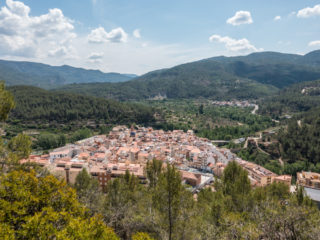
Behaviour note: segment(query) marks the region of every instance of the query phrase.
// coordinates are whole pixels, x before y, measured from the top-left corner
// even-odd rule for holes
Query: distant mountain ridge
[[[222,56],[214,57],[202,60],[201,61],[213,60],[220,62],[230,62],[241,61],[249,64],[274,64],[287,63],[308,65],[312,64],[320,67],[320,50],[316,50],[303,55],[286,53],[274,52],[270,51],[260,52],[255,52],[245,56],[228,57]]]
[[[197,98],[201,97],[208,98],[230,99],[235,98],[259,98],[270,95],[281,89],[300,82],[311,81],[320,79],[320,50],[303,55],[278,53],[276,52],[259,52],[250,54],[246,56],[232,57],[228,57],[220,56],[180,65],[167,69],[153,71],[136,78],[132,81],[121,83],[113,83],[75,84],[63,86],[60,90],[68,91],[78,93],[122,100],[135,100],[152,98],[159,95],[171,98]]]
[[[123,82],[128,81],[138,76],[137,75],[131,74],[109,73],[105,73],[98,70],[89,70],[81,68],[77,68],[66,65],[60,66],[51,66],[46,64],[30,62],[8,61],[4,60],[0,60],[0,80],[4,80],[8,86],[19,85],[30,85],[45,88],[50,88],[59,86],[67,84],[78,83],[110,82]]]

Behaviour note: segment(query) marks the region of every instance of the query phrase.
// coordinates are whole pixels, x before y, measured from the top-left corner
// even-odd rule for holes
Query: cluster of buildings
[[[280,183],[280,182],[286,184],[290,187],[292,178],[290,175],[278,175],[263,167],[254,163],[246,161],[243,160],[238,158],[236,161],[248,172],[248,176],[253,186],[266,186],[270,184],[275,182]]]
[[[182,181],[194,188],[198,188],[210,183],[213,181],[213,175],[220,176],[229,161],[237,161],[243,168],[247,170],[250,179],[253,186],[264,186],[274,182],[283,182],[290,185],[291,181],[291,176],[284,175],[280,176],[256,164],[239,159],[230,150],[216,147],[210,140],[197,137],[190,129],[187,133],[180,130],[169,131],[157,130],[150,128],[139,127],[130,129],[125,126],[117,126],[107,135],[100,135],[79,141],[74,144],[70,144],[60,148],[55,149],[46,155],[32,155],[27,159],[22,160],[22,162],[34,162],[46,168],[53,174],[64,179],[72,185],[75,181],[77,176],[82,169],[86,169],[89,173],[99,181],[101,187],[105,187],[109,180],[123,175],[128,171],[138,177],[142,183],[146,180],[145,168],[148,161],[155,159],[160,160],[166,163],[174,164],[181,173]]]
[[[317,203],[319,210],[320,208],[320,175],[319,173],[309,172],[302,171],[297,173],[297,184],[304,187],[304,189],[306,193],[311,199]]]
[[[289,187],[291,184],[292,177],[288,175],[278,175],[263,167],[254,163],[243,160],[239,158],[235,157],[234,160],[235,161],[244,169],[248,172],[248,176],[253,187],[263,187],[275,182],[281,182],[287,184]],[[214,175],[218,176],[222,176],[224,170],[226,166],[226,164],[219,162],[218,163],[210,165],[214,173]]]
[[[245,107],[255,107],[256,105],[247,101],[231,100],[233,101],[211,101],[212,106],[213,105],[222,106],[228,106]]]
[[[138,177],[143,183],[146,178],[145,169],[147,162],[156,159],[168,163],[174,164],[180,171],[184,182],[194,187],[204,184],[210,180],[210,172],[209,163],[213,164],[220,162],[227,164],[227,162],[234,159],[234,155],[229,150],[216,148],[208,139],[200,138],[194,135],[193,131],[184,132],[180,130],[169,131],[157,130],[142,127],[129,129],[125,126],[117,126],[107,135],[100,135],[79,141],[74,144],[70,144],[60,148],[55,149],[46,155],[32,155],[27,159],[22,160],[22,162],[34,162],[46,168],[53,174],[64,179],[71,184],[75,182],[76,176],[85,168],[92,176],[96,177],[103,188],[109,180],[123,175],[128,171]]]
[[[307,172],[304,171],[297,173],[297,183],[301,186],[309,188],[318,189],[320,190],[320,175],[319,173]]]

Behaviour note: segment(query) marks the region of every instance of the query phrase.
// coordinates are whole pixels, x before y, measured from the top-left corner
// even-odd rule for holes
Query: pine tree
[[[173,236],[179,216],[181,208],[181,196],[183,193],[183,187],[181,181],[181,177],[180,173],[176,170],[174,166],[167,164],[167,168],[164,172],[160,174],[159,181],[157,185],[154,199],[156,208],[157,208],[162,216],[164,221],[164,225],[167,230],[169,240],[173,240]]]

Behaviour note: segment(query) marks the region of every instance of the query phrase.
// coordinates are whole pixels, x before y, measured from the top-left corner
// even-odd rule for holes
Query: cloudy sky
[[[237,55],[243,55],[258,51],[274,51],[303,54],[320,48],[320,1],[306,0],[223,0],[81,0],[57,0],[53,1],[35,0],[14,1],[10,0],[0,0],[0,59],[35,61],[55,65],[61,65],[66,64],[91,69],[99,69],[105,72],[133,73],[140,74],[156,69],[168,67],[187,62],[220,55],[232,56]]]

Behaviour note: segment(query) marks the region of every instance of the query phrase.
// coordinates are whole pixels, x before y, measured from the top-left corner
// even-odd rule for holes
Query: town
[[[60,148],[55,149],[46,155],[32,155],[27,159],[20,160],[23,163],[29,161],[40,165],[47,168],[52,174],[58,177],[63,178],[69,183],[73,184],[79,172],[84,168],[94,177],[97,179],[101,187],[104,188],[109,180],[123,175],[128,171],[138,177],[142,183],[146,183],[145,169],[147,162],[155,159],[175,165],[177,169],[181,172],[182,180],[185,183],[194,191],[212,183],[215,176],[221,176],[226,165],[231,161],[236,161],[241,166],[248,171],[248,175],[251,182],[252,186],[265,186],[274,182],[282,182],[290,186],[291,184],[291,176],[285,175],[280,176],[256,164],[245,161],[239,158],[229,150],[224,148],[219,148],[212,144],[210,140],[197,137],[191,130],[184,132],[181,130],[166,131],[142,127],[131,127],[130,129],[125,126],[117,126],[107,135],[99,135],[70,144]]]

